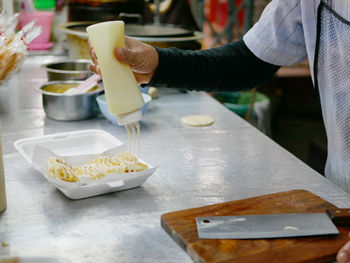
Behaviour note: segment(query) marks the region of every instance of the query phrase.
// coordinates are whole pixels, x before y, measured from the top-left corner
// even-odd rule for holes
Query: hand
[[[348,241],[339,251],[337,255],[337,261],[340,263],[346,263],[350,262],[350,241]],[[349,236],[350,238],[350,234],[349,232]]]
[[[158,65],[159,61],[158,54],[154,47],[131,38],[125,36],[125,48],[115,48],[115,57],[122,63],[130,65],[133,72],[136,80],[139,84],[146,83],[150,82]],[[101,75],[100,67],[97,60],[96,54],[89,41],[89,49],[90,55],[92,59],[93,64],[90,65],[90,70],[97,74]]]
[[[95,52],[90,41],[90,39],[88,39],[89,53],[92,60],[92,64],[89,65],[89,70],[101,76],[102,77],[99,64],[97,60],[97,57]]]

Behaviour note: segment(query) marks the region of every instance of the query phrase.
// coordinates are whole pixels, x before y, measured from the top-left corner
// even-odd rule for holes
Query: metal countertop
[[[46,81],[46,73],[39,65],[58,59],[54,55],[29,56],[20,72],[15,75],[8,84],[0,88],[0,100],[2,135],[8,208],[0,216],[0,244],[3,242],[9,246],[0,246],[0,255],[60,256],[75,263],[102,262],[191,262],[190,258],[168,235],[160,226],[160,217],[163,213],[293,189],[306,189],[316,194],[340,207],[350,206],[350,196],[329,182],[320,175],[259,131],[203,92],[182,93],[172,89],[159,89],[159,98],[151,102],[141,125],[141,159],[159,168],[140,188],[74,201],[67,198],[30,165],[15,149],[13,143],[18,139],[61,132],[88,129],[103,129],[127,144],[127,135],[124,129],[114,126],[102,117],[76,122],[58,122],[46,118],[42,108],[41,95],[34,91],[35,87]],[[209,114],[215,119],[215,123],[208,127],[189,127],[181,124],[180,117],[191,114]]]

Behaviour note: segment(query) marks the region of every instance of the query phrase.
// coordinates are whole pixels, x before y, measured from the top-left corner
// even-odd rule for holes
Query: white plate
[[[15,144],[16,149],[33,165],[33,154],[34,150],[37,145],[42,146],[61,156],[74,156],[94,154],[100,154],[110,149],[117,147],[125,147],[123,143],[110,134],[104,131],[95,129],[93,130],[86,130],[60,133],[23,139],[16,141]],[[67,183],[58,179],[52,178],[45,172],[41,171],[41,173],[46,179],[60,190],[64,194],[69,198],[74,199],[80,199],[108,193],[138,187],[154,172],[155,168],[141,160],[140,161],[150,166],[147,170],[119,176],[118,180],[114,181],[104,182],[97,184],[75,187],[65,187]]]

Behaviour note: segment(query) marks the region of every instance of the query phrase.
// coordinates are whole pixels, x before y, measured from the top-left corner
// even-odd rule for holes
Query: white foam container
[[[125,147],[123,143],[110,134],[102,130],[93,129],[89,130],[85,130],[59,133],[22,139],[15,142],[15,147],[24,157],[27,161],[33,165],[33,161],[32,159],[34,150],[37,145],[42,146],[61,156],[75,156],[91,154],[100,154],[110,149],[117,147]],[[61,180],[51,178],[46,172],[40,172],[48,181],[54,185],[65,195],[71,199],[80,199],[113,192],[130,189],[140,186],[155,171],[155,168],[141,160],[140,161],[148,165],[148,169],[140,172],[136,172],[125,176],[119,176],[118,180],[109,182],[76,187],[63,187],[64,184],[54,183]]]

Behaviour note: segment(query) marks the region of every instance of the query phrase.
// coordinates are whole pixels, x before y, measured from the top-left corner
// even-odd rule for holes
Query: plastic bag
[[[18,23],[18,14],[8,17],[4,11],[0,15],[0,85],[4,83],[18,68],[23,61],[27,54],[27,48],[29,43],[38,36],[39,36],[42,31],[41,27],[35,25],[36,20],[34,20],[26,25],[20,30],[16,30]]]

